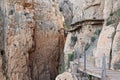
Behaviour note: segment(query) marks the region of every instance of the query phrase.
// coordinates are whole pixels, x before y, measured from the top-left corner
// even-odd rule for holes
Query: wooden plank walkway
[[[101,79],[102,73],[102,69],[100,68],[98,68],[87,62],[86,67],[86,73],[93,76]],[[106,80],[120,80],[120,71],[108,70],[106,70]],[[85,73],[84,68],[84,60],[80,60],[79,64],[80,63],[78,67],[78,71]],[[78,64],[78,61],[79,60],[74,60],[73,63]]]

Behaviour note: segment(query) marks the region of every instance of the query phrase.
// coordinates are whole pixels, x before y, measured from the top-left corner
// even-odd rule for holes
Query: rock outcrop
[[[107,58],[107,62],[106,65],[107,63],[107,68],[118,69],[119,58],[117,58],[119,57],[118,54],[120,52],[117,52],[116,53],[116,49],[118,49],[118,45],[117,47],[116,44],[117,43],[119,42],[115,40],[118,40],[119,37],[117,36],[118,34],[118,32],[117,32],[119,28],[117,27],[119,27],[118,23],[120,22],[120,17],[119,19],[120,15],[120,8],[119,4],[120,5],[119,1],[109,0],[105,0],[104,13],[104,20],[105,20],[103,28],[101,33],[99,39],[97,47],[96,57],[97,56],[99,57],[99,61],[98,59],[98,62],[96,62],[97,66],[101,67],[102,64],[101,63],[102,58],[101,60],[100,57],[101,59],[103,55],[104,57],[104,53],[105,54]],[[118,57],[116,58],[115,56],[116,56]],[[118,50],[117,50],[118,51],[120,50]]]
[[[55,80],[74,80],[74,79],[71,73],[69,72],[65,72],[63,73],[58,76],[57,77]]]
[[[58,73],[60,66],[60,58],[61,54],[63,57],[63,55],[64,33],[61,28],[63,28],[63,18],[60,12],[59,11],[58,4],[55,2],[51,0],[5,0],[1,0],[0,15],[0,34],[0,45],[1,52],[0,63],[0,76],[0,80],[54,80],[56,76]],[[1,20],[2,15],[3,13],[4,20]],[[3,74],[4,78],[4,79],[1,77]]]
[[[71,26],[68,31],[70,31],[68,34],[68,35],[65,46],[67,45],[67,48],[65,48],[66,51],[69,50],[68,52],[65,52],[65,56],[66,55],[69,53],[73,53],[75,58],[76,54],[80,54],[76,56],[78,57],[83,57],[83,53],[87,53],[87,60],[91,62],[98,67],[102,67],[102,58],[104,55],[106,56],[107,68],[117,69],[119,68],[119,27],[118,23],[120,22],[120,2],[117,0],[116,1],[112,0],[102,0],[104,1],[98,0],[68,0],[68,2],[72,4],[72,13],[73,17],[72,19]],[[71,34],[75,34],[77,38],[77,40],[73,46],[71,48],[72,42],[69,40],[71,40],[69,36]],[[98,24],[101,22],[99,20],[103,20],[103,22],[102,24]],[[98,20],[98,22],[96,26],[96,21],[97,21]],[[68,58],[68,57],[64,59],[69,60]],[[63,0],[61,1],[64,2]],[[94,24],[95,22],[95,25],[92,24]],[[65,5],[64,7],[66,7]],[[70,37],[72,38],[72,36]],[[69,61],[65,61],[67,62]],[[69,42],[69,45],[68,43]]]
[[[68,53],[73,54],[74,54],[74,58],[76,58],[83,57],[84,53],[87,53],[88,59],[90,61],[95,64],[95,57],[96,53],[95,55],[98,40],[99,36],[100,33],[102,29],[103,15],[104,5],[104,1],[96,0],[88,0],[90,1],[82,0],[83,1],[77,0],[78,1],[74,0],[69,0],[72,4],[73,18],[71,24],[71,28],[67,31],[69,31],[66,41],[65,48],[64,47],[65,60],[66,63],[70,61],[66,61],[66,60],[70,60],[67,58],[69,57]],[[73,35],[73,34],[76,36],[71,36],[70,38],[71,33]],[[72,43],[73,41],[74,43],[74,44]]]
[[[120,70],[120,0],[0,0],[0,80],[54,80],[58,73],[68,69],[71,60],[75,59],[84,58],[84,54],[86,53],[87,58],[86,60],[90,62],[97,67],[102,67],[102,60],[103,56],[106,56],[107,69]],[[59,80],[58,78],[63,79],[73,80],[72,73],[70,72],[65,72],[57,77],[56,79]],[[64,42],[65,38],[64,33],[67,33],[66,42]],[[64,76],[68,74],[68,77]]]
[[[71,0],[58,0],[59,4],[59,9],[62,13],[64,17],[65,21],[64,22],[64,27],[67,28],[71,28],[69,27],[72,22],[73,14],[73,4],[69,1]]]
[[[66,62],[69,62],[69,53],[73,55],[71,56],[75,58],[73,59],[79,59],[79,58],[83,59],[86,53],[87,58],[86,60],[91,63],[96,67],[102,68],[103,66],[107,69],[120,70],[120,32],[120,1],[118,0],[62,0],[62,2],[67,1],[73,5],[67,5],[67,7],[70,6],[68,7],[72,6],[72,21],[70,26],[68,27],[71,27],[67,29],[68,33],[65,45],[64,51],[65,59],[64,59],[67,64],[69,65],[70,64]],[[102,64],[103,59],[104,55],[106,59],[106,66]],[[63,74],[61,79],[64,78]],[[66,65],[65,65],[65,67],[69,67]],[[74,41],[74,44],[71,42]],[[65,18],[67,17],[65,16],[64,16]],[[65,5],[64,7],[66,7]],[[65,68],[67,69],[69,68]]]
[[[112,58],[111,65],[112,69],[116,69],[114,70],[120,69],[120,64],[119,66],[120,62],[120,23],[119,23],[116,29],[116,33],[114,37],[112,49]]]

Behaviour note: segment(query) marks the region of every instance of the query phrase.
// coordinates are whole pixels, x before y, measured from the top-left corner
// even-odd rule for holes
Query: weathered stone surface
[[[104,8],[104,0],[100,1],[102,0],[86,0],[88,1],[84,0],[70,0],[70,1],[73,5],[73,18],[72,23],[76,23],[75,22],[87,19],[102,19],[103,17],[103,12],[102,12]]]
[[[84,56],[84,53],[88,54],[87,55],[87,60],[93,63],[94,63],[94,60],[95,56],[94,58],[95,53],[94,53],[96,49],[94,49],[98,46],[97,45],[98,38],[102,28],[102,25],[99,25],[95,26],[88,24],[90,25],[85,25],[81,27],[83,28],[79,28],[81,29],[74,32],[69,32],[67,36],[64,50],[65,58],[65,66],[68,65],[69,60],[68,58],[68,54],[74,54],[74,58],[76,59],[85,57]],[[75,39],[76,37],[76,40],[74,44],[71,43],[73,43],[72,40],[73,42],[72,38],[73,38]]]
[[[76,58],[83,57],[83,56],[86,51],[87,55],[87,60],[92,61],[90,62],[94,63],[95,53],[93,52],[96,52],[96,48],[98,39],[100,32],[102,28],[102,25],[92,25],[91,26],[92,22],[83,22],[82,24],[81,22],[81,27],[79,31],[79,29],[70,33],[68,33],[64,50],[65,56],[65,63],[69,62],[68,61],[68,54],[72,54],[74,51],[74,58]],[[88,1],[84,0],[70,0],[68,1],[72,4],[71,7],[72,5],[73,18],[72,23],[78,22],[84,20],[86,20],[91,19],[89,20],[98,19],[103,19],[103,13],[104,5],[104,1],[98,0],[86,0]],[[77,38],[76,44],[72,45],[71,38],[74,36],[70,36],[71,34],[75,34]],[[65,5],[64,7],[66,7]],[[98,32],[99,34],[97,34]]]
[[[0,55],[0,80],[5,80],[4,77],[3,72],[2,61],[2,57]]]
[[[61,12],[63,13],[65,19],[65,23],[67,23],[67,25],[71,25],[69,24],[74,23],[78,21],[89,19],[102,19],[103,17],[104,2],[104,0],[103,1],[99,0],[86,0],[88,1],[84,0],[57,0],[59,3]]]
[[[1,25],[0,26],[0,32],[1,33],[5,33],[4,35],[5,40],[3,40],[2,35],[4,34],[0,34],[0,48],[5,44],[4,50],[2,50],[2,55],[0,58],[0,80],[3,80],[2,76],[4,75],[6,80],[54,80],[56,76],[58,73],[60,63],[60,58],[61,54],[63,57],[64,32],[60,30],[63,26],[63,18],[60,12],[59,11],[58,4],[55,2],[51,0],[32,0],[34,1],[28,0],[16,0],[18,1],[12,0],[1,0],[6,2],[4,2],[4,8],[2,3],[0,3],[2,7],[2,10],[6,10],[4,21],[5,25],[4,26],[5,30],[4,29],[5,32],[1,32],[2,31],[3,31]],[[1,20],[0,23],[0,24],[4,25]],[[0,12],[0,19],[1,19],[1,10]]]
[[[113,43],[112,50],[112,62],[111,63],[112,69],[117,69],[115,70],[120,69],[120,64],[119,66],[120,62],[120,22],[117,27],[116,32]]]
[[[73,54],[74,48],[74,44],[75,46],[76,41],[72,41],[72,37],[76,37],[75,33],[68,33],[66,40],[65,46],[64,49],[64,60],[65,66],[65,70],[69,69],[68,68],[69,60],[68,62],[69,58],[68,60],[69,55]]]
[[[109,67],[110,69],[111,59],[112,57],[114,60],[112,60],[112,69],[113,67],[114,62],[115,64],[115,59],[114,56],[116,55],[118,57],[115,52],[117,48],[116,46],[117,42],[116,41],[118,37],[119,36],[115,35],[117,28],[116,30],[117,25],[119,22],[120,21],[119,16],[120,16],[119,13],[119,7],[120,9],[119,5],[120,5],[118,0],[105,0],[104,13],[103,11],[104,15],[105,22],[103,28],[103,29],[99,38],[99,40],[97,46],[97,52],[95,53],[96,59],[96,64],[98,67],[102,66],[101,61],[103,59],[99,59],[105,54],[107,58],[107,68]],[[116,58],[116,61],[118,61],[118,58]],[[114,49],[113,47],[114,44]]]
[[[93,50],[96,46],[98,38],[102,28],[102,25],[93,26],[91,25],[84,25],[81,29],[79,34],[77,35],[79,35],[78,38],[78,42],[80,43],[79,46],[81,46],[82,50],[81,48],[81,51],[79,51],[82,55],[84,55],[82,54],[86,52],[88,55],[94,55]],[[80,49],[79,48],[79,50],[80,50]]]
[[[73,48],[75,44],[72,44],[72,42],[71,37],[75,35],[71,33],[68,33],[66,40],[66,43],[64,49],[64,53],[68,54],[72,52],[73,50]]]
[[[103,13],[105,14],[103,16],[105,20],[109,17],[111,12],[112,12],[112,7],[113,9],[112,5],[113,7],[113,0],[105,0],[105,4]]]
[[[65,72],[57,76],[55,80],[74,80],[73,75],[72,77],[72,73],[68,72]]]
[[[3,15],[3,11],[1,10],[1,6],[0,9],[0,50],[3,49],[4,41],[3,37],[4,35],[4,27],[2,26],[4,26],[3,22],[4,24],[3,20],[4,22]]]
[[[3,28],[4,24],[4,17],[3,13],[4,15],[2,7],[3,1],[0,1],[0,80],[5,80],[3,72],[3,63],[4,65],[3,60],[3,56],[1,52],[3,51],[4,47],[4,26]]]
[[[68,26],[72,23],[73,13],[73,6],[71,2],[69,1],[71,0],[62,0],[64,1],[59,0],[62,2],[59,2],[60,10],[62,13],[64,17],[65,21],[65,25],[68,29],[69,27]]]
[[[110,53],[112,45],[113,36],[115,32],[115,28],[112,26],[105,26],[107,27],[104,26],[103,30],[101,32],[97,45],[97,50],[95,54],[95,59],[97,68],[98,67],[102,67],[102,57],[105,55],[107,58],[107,68],[109,64]],[[108,32],[109,32],[109,33],[108,34]]]

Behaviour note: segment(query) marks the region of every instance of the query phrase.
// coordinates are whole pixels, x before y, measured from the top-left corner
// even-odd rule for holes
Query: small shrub
[[[84,49],[85,52],[90,46],[90,44],[88,42],[85,47],[85,51]]]
[[[59,73],[63,73],[65,70],[65,65],[61,65],[63,66],[60,66]]]
[[[70,61],[73,61],[74,57],[74,53],[70,54],[68,54],[68,67],[70,65]]]
[[[113,13],[111,11],[110,16],[113,16]]]
[[[72,36],[71,39],[71,44],[69,45],[74,46],[76,44],[77,38],[76,36]]]
[[[77,40],[77,37],[76,36],[72,36],[71,39],[72,42],[73,40],[74,44]]]
[[[119,9],[115,11],[110,13],[110,17],[107,19],[106,25],[108,26],[112,24],[117,23],[120,21],[120,9]]]
[[[95,37],[91,37],[91,42],[94,42],[95,41]]]
[[[115,20],[113,20],[110,18],[108,18],[106,24],[108,26],[115,23]]]
[[[99,35],[100,35],[101,30],[97,29],[94,34]]]

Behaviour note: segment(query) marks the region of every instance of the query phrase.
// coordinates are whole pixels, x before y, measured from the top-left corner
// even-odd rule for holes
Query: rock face
[[[57,76],[55,80],[74,80],[74,78],[73,78],[71,73],[69,72],[63,72],[65,73],[58,75],[60,76]]]
[[[90,61],[96,65],[97,67],[101,67],[102,65],[102,58],[105,54],[106,58],[107,66],[105,67],[115,69],[119,69],[119,25],[118,25],[120,21],[120,2],[117,0],[102,0],[104,1],[98,0],[67,0],[70,3],[73,5],[68,5],[69,7],[72,6],[72,26],[70,30],[74,30],[67,34],[68,35],[65,46],[67,45],[67,48],[64,49],[67,51],[67,50],[69,51],[64,53],[66,54],[65,55],[69,52],[70,53],[74,53],[75,57],[77,53],[78,54],[80,54],[76,56],[78,57],[82,57],[84,53],[87,53],[87,57],[88,61]],[[104,21],[103,25],[91,25],[94,24],[88,21],[92,20],[99,20],[101,19],[105,20]],[[73,46],[71,47],[70,37],[69,35],[71,34],[75,34],[77,38],[77,40]],[[95,32],[100,33],[100,35],[96,35]],[[66,63],[67,58],[65,58],[66,60],[65,59]],[[65,0],[63,1],[62,2],[67,1]],[[65,5],[64,7],[66,7]],[[101,34],[100,32],[101,30]],[[69,41],[69,45],[68,43]],[[66,19],[66,16],[65,17]],[[78,27],[80,28],[77,28]],[[72,39],[72,36],[71,37]]]
[[[60,6],[60,10],[63,14],[65,19],[65,23],[67,24],[68,28],[71,28],[68,26],[72,23],[74,23],[82,20],[89,19],[103,19],[103,12],[102,12],[104,8],[104,0],[103,1],[97,0],[86,0],[88,1],[84,0],[56,0],[58,1]]]
[[[119,63],[118,65],[119,61],[119,57],[118,54],[119,56],[118,52],[119,54],[118,46],[116,46],[119,41],[118,31],[119,27],[118,23],[120,22],[120,17],[119,19],[120,15],[120,8],[119,4],[120,5],[119,1],[109,0],[105,0],[104,13],[104,18],[105,22],[100,36],[99,39],[97,47],[97,53],[96,51],[97,60],[99,56],[99,60],[97,63],[96,61],[97,66],[99,66],[100,68],[101,64],[101,60],[103,59],[100,59],[102,55],[103,56],[105,54],[107,58],[107,62],[106,65],[107,63],[107,68],[118,69],[119,67]],[[116,55],[117,57],[117,58],[115,57]]]
[[[68,26],[72,23],[73,13],[73,6],[71,2],[69,1],[71,0],[58,0],[60,5],[59,4],[60,10],[62,13],[64,17],[65,21],[65,26]],[[68,27],[68,28],[69,28],[70,27]]]
[[[92,25],[92,24],[96,23],[97,20],[99,20],[103,19],[103,13],[104,5],[104,1],[96,0],[69,0],[70,3],[72,3],[73,18],[72,21],[73,26],[70,28],[73,29],[77,27],[78,27],[77,29],[69,32],[66,40],[65,49],[64,47],[65,61],[66,63],[70,61],[67,60],[69,60],[67,55],[70,54],[74,54],[74,58],[76,58],[83,57],[84,53],[87,53],[88,59],[90,61],[93,63],[95,63],[95,55],[97,44],[97,40],[98,42],[99,35],[102,29],[102,24]],[[74,44],[71,43],[74,41]],[[75,38],[76,36],[76,40],[75,42]],[[72,39],[73,37],[73,41]]]
[[[98,67],[102,67],[102,57],[105,55],[107,59],[107,68],[118,70],[120,69],[120,0],[0,0],[0,80],[54,80],[56,76],[61,70],[69,68],[69,61],[80,58],[84,58],[84,53],[88,54],[87,55],[87,61],[91,62]],[[72,79],[71,73],[62,74],[55,79],[60,80],[57,78],[65,79],[67,74],[69,76],[68,80]],[[65,47],[63,46],[65,41],[64,34],[63,23],[65,28],[68,33],[66,40]],[[64,54],[62,53],[64,48]],[[66,64],[63,66],[63,62]],[[68,28],[65,27],[68,26]]]
[[[73,5],[73,18],[72,23],[76,23],[75,22],[87,19],[102,19],[103,17],[103,13],[102,12],[104,8],[104,0],[103,1],[99,0],[86,0],[88,1],[84,0],[69,0]]]
[[[116,29],[116,33],[114,39],[112,49],[112,59],[111,66],[112,64],[112,69],[117,69],[115,70],[120,69],[120,64],[119,66],[120,60],[120,22]]]
[[[59,9],[57,3],[51,0],[16,0],[18,1],[12,0],[2,0],[0,3],[3,3],[1,4],[0,13],[0,19],[1,19],[2,11],[4,15],[4,19],[5,20],[0,20],[0,33],[4,33],[5,34],[0,34],[0,46],[1,52],[0,63],[0,80],[54,80],[56,76],[58,73],[60,62],[60,56],[63,55],[64,34],[65,33],[61,30],[63,23],[63,19],[58,9]],[[4,76],[3,79],[1,76]]]
[[[3,65],[2,67],[3,63],[3,59],[2,56],[3,56],[1,52],[3,51],[4,47],[4,26],[3,28],[4,24],[4,20],[2,8],[2,4],[3,4],[1,0],[0,3],[0,80],[4,80],[5,78],[4,79],[3,69]]]
[[[69,31],[66,41],[64,51],[65,56],[69,54],[67,53],[70,53],[74,55],[74,58],[84,58],[84,55],[86,52],[87,56],[87,60],[97,67],[102,68],[103,64],[102,63],[103,56],[106,56],[106,69],[120,70],[120,1],[118,0],[64,0],[64,1],[62,0],[62,2],[67,1],[73,5],[67,5],[67,7],[65,6],[63,6],[67,8],[71,6],[72,6],[72,20],[70,28],[66,31]],[[77,36],[76,37],[75,43],[73,46],[72,42],[73,34]],[[68,56],[66,57],[65,58],[65,62],[69,62],[69,56]],[[100,19],[104,20],[102,24],[98,24]],[[97,21],[98,19],[98,23],[94,23]],[[75,37],[74,37],[73,42],[75,38]],[[65,16],[64,16],[65,18],[67,17]],[[63,77],[64,79],[64,76]]]
[[[102,67],[102,58],[105,54],[107,58],[107,69],[109,64],[110,58],[111,48],[114,32],[115,34],[115,28],[112,26],[106,26],[108,27],[104,27],[100,35],[97,45],[97,50],[95,54],[95,59],[96,63],[95,63],[97,67]],[[109,33],[108,34],[108,32],[109,32]]]

